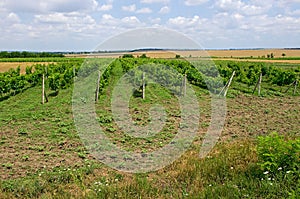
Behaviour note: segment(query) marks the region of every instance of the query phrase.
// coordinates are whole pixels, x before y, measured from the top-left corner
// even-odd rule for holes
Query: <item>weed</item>
[[[295,172],[300,175],[299,169],[300,161],[299,156],[300,158],[300,139],[292,140],[285,140],[283,136],[278,135],[278,133],[273,133],[267,136],[262,136],[258,138],[258,145],[257,149],[259,160],[259,165],[264,173],[265,174],[275,175],[279,173],[291,171],[289,172]]]
[[[13,163],[6,163],[2,164],[2,167],[4,167],[8,169],[12,169],[13,165]]]

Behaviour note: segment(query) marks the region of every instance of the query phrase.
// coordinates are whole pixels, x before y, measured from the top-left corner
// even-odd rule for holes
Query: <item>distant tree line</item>
[[[4,51],[0,52],[0,58],[37,58],[54,57],[64,57],[64,55],[60,53],[41,52],[29,52],[25,51],[21,52],[17,51],[11,52]]]

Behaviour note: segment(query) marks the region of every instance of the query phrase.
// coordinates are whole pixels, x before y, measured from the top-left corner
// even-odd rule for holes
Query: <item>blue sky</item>
[[[242,48],[269,48],[300,47],[300,0],[183,0],[134,0],[102,0],[0,0],[0,50],[60,51],[91,51],[100,43],[115,35],[138,28],[147,28],[151,27],[171,29],[185,35],[199,43],[205,49]]]

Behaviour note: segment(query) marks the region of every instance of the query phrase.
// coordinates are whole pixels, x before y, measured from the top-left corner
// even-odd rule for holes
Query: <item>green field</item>
[[[268,63],[225,61],[215,61],[216,68],[207,63],[189,63],[181,59],[120,58],[115,60],[105,59],[88,59],[82,66],[83,60],[68,58],[56,58],[52,60],[47,58],[47,62],[55,62],[47,66],[40,64],[21,75],[18,69],[0,74],[0,86],[1,90],[0,103],[0,148],[1,152],[0,169],[0,198],[298,198],[300,194],[300,154],[299,125],[300,119],[299,88],[294,91],[293,81],[299,82],[300,65],[279,65]],[[181,79],[185,73],[198,100],[200,117],[198,122],[199,128],[191,145],[185,153],[173,163],[159,170],[136,174],[119,171],[111,168],[94,158],[86,148],[76,129],[72,107],[74,100],[74,80],[80,86],[92,79],[90,94],[96,89],[97,73],[99,69],[102,73],[99,89],[100,93],[99,100],[95,107],[97,121],[111,142],[124,150],[145,153],[157,150],[173,140],[179,128],[180,118],[179,99],[176,95],[181,92]],[[142,65],[149,67],[153,64],[169,66],[179,73],[179,76],[168,74],[158,66],[155,73],[150,73],[155,80],[165,80],[172,90],[169,90],[158,84],[147,83],[145,94],[146,98],[142,99],[140,90],[136,89],[130,100],[129,109],[132,119],[138,126],[146,126],[150,120],[149,111],[151,106],[158,104],[162,105],[166,112],[166,123],[159,133],[147,138],[136,138],[128,135],[119,128],[112,113],[111,106],[112,93],[121,76]],[[217,144],[205,158],[199,159],[199,153],[202,142],[212,120],[211,111],[212,95],[217,95],[229,79],[233,71],[237,71],[226,97],[227,113],[224,127]],[[46,93],[49,102],[41,105],[41,78],[43,73],[46,77]],[[253,91],[260,73],[263,73],[261,95]],[[133,83],[139,85],[141,81],[141,71],[134,71],[137,76]],[[79,98],[84,103],[90,99]],[[208,88],[214,88],[209,93]]]

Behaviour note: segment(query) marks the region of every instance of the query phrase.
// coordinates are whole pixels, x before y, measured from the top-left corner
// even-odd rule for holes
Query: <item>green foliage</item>
[[[258,142],[257,151],[259,160],[258,164],[265,173],[265,174],[269,173],[274,175],[280,172],[294,172],[300,174],[299,170],[300,162],[300,139],[292,140],[285,140],[283,136],[278,135],[276,132],[272,134],[267,136],[262,136],[258,138]]]
[[[146,54],[143,54],[139,57],[142,58],[148,58]]]
[[[47,61],[54,62],[47,65],[43,64],[36,64],[26,68],[26,74],[20,74],[20,67],[8,71],[0,74],[0,101],[12,95],[15,95],[31,87],[41,84],[42,74],[46,75],[46,85],[49,85],[50,89],[56,91],[60,89],[64,89],[72,85],[74,80],[74,76],[77,76],[80,69],[80,77],[85,77],[96,71],[100,70],[101,74],[100,85],[100,93],[107,86],[113,69],[118,68],[122,70],[123,74],[139,66],[150,64],[159,66],[163,65],[171,68],[182,75],[170,75],[169,73],[156,69],[151,74],[169,85],[179,87],[182,81],[182,78],[186,73],[189,83],[204,89],[208,89],[213,92],[218,93],[224,85],[229,79],[234,70],[236,73],[233,82],[239,82],[239,87],[234,88],[239,91],[244,92],[252,92],[250,87],[255,85],[258,80],[260,72],[263,76],[263,84],[268,83],[269,89],[268,93],[276,93],[276,95],[282,95],[281,88],[273,90],[272,86],[275,85],[279,87],[289,85],[299,78],[300,72],[300,68],[295,66],[291,67],[279,66],[273,64],[244,62],[224,61],[216,61],[216,66],[212,62],[199,61],[189,62],[184,60],[174,59],[152,59],[154,58],[140,59],[135,58],[130,54],[125,54],[122,58],[113,60],[111,59],[86,59],[82,67],[82,59],[59,58],[29,58],[33,61]],[[141,83],[141,75],[136,73],[137,77],[136,82]],[[30,61],[28,58],[16,58]],[[13,57],[6,61],[16,60]],[[146,58],[146,55],[143,55],[139,58]],[[249,86],[243,89],[243,85]],[[180,89],[174,88],[175,91]]]
[[[32,74],[32,66],[27,66],[26,69],[26,75]]]
[[[248,87],[255,85],[258,79],[261,72],[263,76],[263,82],[271,85],[282,86],[287,86],[294,82],[295,80],[299,79],[300,72],[299,67],[287,67],[284,65],[279,65],[263,63],[240,62],[230,61],[217,61],[217,66],[219,70],[221,77],[223,77],[225,81],[228,81],[233,71],[236,71],[236,76],[234,77],[234,81],[248,85]]]
[[[133,58],[135,57],[131,54],[125,54],[121,57],[124,58]]]
[[[26,74],[20,74],[20,66],[15,69],[11,69],[8,71],[0,74],[0,100],[6,97],[22,92],[27,89],[42,83],[42,75],[45,74],[46,80],[46,84],[49,84],[50,89],[57,91],[59,88],[64,89],[70,86],[73,82],[74,75],[73,68],[74,68],[76,73],[82,62],[76,59],[74,62],[61,62],[49,64],[48,65],[42,64],[34,64],[36,65],[26,67]]]
[[[52,88],[50,89],[55,91],[59,89],[59,85],[60,75],[59,73],[55,73],[53,74],[50,76],[49,76],[48,80],[49,78],[49,87]]]

